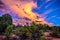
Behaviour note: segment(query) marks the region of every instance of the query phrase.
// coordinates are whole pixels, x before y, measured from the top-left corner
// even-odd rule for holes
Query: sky
[[[22,24],[26,24],[26,22],[32,23],[30,22],[35,21],[37,21],[35,20],[40,21],[39,23],[43,24],[47,24],[56,26],[60,26],[60,0],[0,0],[0,16],[7,13],[11,15],[13,19],[13,23],[16,25],[19,24],[24,25]]]

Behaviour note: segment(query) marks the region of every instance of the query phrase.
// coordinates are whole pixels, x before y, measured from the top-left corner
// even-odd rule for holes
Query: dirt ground
[[[51,37],[49,34],[52,32],[45,32],[44,35],[46,39],[47,40],[60,40],[60,38]],[[0,35],[0,40],[5,40],[5,35]]]

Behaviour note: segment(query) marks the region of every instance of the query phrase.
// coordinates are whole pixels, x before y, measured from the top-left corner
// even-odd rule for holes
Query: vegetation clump
[[[28,26],[24,25],[26,26],[17,25],[19,26],[14,26],[12,22],[12,17],[8,14],[6,14],[1,17],[0,18],[0,34],[3,34],[4,33],[6,37],[6,40],[46,40],[44,33],[47,32],[51,31],[52,33],[49,34],[53,37],[60,37],[60,27],[51,27],[46,24],[42,25],[43,24],[37,24],[37,25],[33,22],[29,27],[28,23],[26,23],[27,25]],[[5,39],[4,38],[4,40],[5,40]]]

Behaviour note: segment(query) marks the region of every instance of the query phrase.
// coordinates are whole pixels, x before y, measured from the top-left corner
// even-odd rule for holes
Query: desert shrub
[[[5,14],[1,16],[0,19],[0,34],[5,33],[5,31],[7,27],[7,26],[12,24],[12,18],[9,14]]]
[[[9,40],[10,36],[10,35],[13,31],[14,28],[13,25],[9,25],[6,29],[5,33],[6,35],[7,40]]]
[[[29,35],[29,32],[27,28],[25,27],[18,27],[16,30],[15,34],[19,35],[21,40],[25,40]]]

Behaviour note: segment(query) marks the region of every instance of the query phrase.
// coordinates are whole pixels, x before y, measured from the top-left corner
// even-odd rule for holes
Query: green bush
[[[30,34],[29,33],[28,29],[24,26],[25,27],[20,27],[16,28],[16,30],[15,34],[16,34],[22,38],[19,39],[23,40],[21,39],[25,40],[28,36],[29,37]]]
[[[8,40],[9,40],[10,35],[13,31],[14,27],[13,29],[13,25],[9,25],[6,30],[5,32],[7,39]]]
[[[1,16],[0,19],[0,34],[5,33],[5,31],[8,25],[12,25],[12,18],[9,14],[5,14]]]

